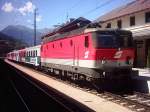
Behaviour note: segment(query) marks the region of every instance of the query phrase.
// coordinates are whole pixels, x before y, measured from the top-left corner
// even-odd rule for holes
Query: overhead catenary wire
[[[80,0],[77,2],[68,9],[69,11],[78,6],[81,2],[82,1],[84,0]]]
[[[102,3],[103,4],[98,5],[94,8],[82,14],[81,14],[77,17],[75,18],[81,17],[85,17],[90,14],[96,11],[97,11],[97,10],[109,5],[113,2],[117,0],[108,0]],[[70,9],[69,7],[65,14],[66,18],[65,20],[69,20],[67,19],[70,18],[69,15],[70,10],[74,9],[76,7],[80,4],[81,4],[81,0],[80,0],[74,4]],[[127,0],[123,0],[123,2],[125,1]]]
[[[81,16],[87,15],[92,13],[98,9],[99,9],[109,4],[113,1],[116,1],[114,0],[109,0],[104,3],[88,11],[82,14]]]
[[[107,5],[108,5],[114,1],[115,0],[109,0],[107,1],[102,4],[101,4],[94,8],[80,15],[79,17],[83,17],[92,13],[96,11],[96,10],[101,8]],[[79,4],[81,0],[79,0],[76,4],[71,7],[69,11],[67,11],[67,18],[69,18],[69,13],[68,12],[74,8]]]
[[[64,14],[63,17],[64,19],[64,16],[65,16],[65,21],[67,21],[68,21],[69,17],[70,11],[77,7],[79,4],[80,6],[80,3],[84,0],[78,0],[77,2],[70,7],[64,11],[64,13],[65,15]],[[63,22],[64,20],[62,18]],[[58,24],[60,24],[59,22]],[[60,16],[59,15],[59,17],[60,17]]]

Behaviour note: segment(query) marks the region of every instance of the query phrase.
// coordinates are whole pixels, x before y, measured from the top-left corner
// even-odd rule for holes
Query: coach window
[[[54,49],[54,44],[52,46]]]
[[[89,46],[89,37],[87,36],[85,36],[85,40],[84,44],[87,49]]]
[[[35,51],[35,57],[36,55],[36,49]]]
[[[35,49],[33,52],[33,56],[35,57]]]
[[[33,51],[33,56],[35,56],[35,51]]]
[[[70,40],[70,46],[73,46],[73,42],[74,41]]]
[[[37,57],[37,51],[36,49],[35,54]]]
[[[37,51],[35,49],[35,56],[37,56]]]

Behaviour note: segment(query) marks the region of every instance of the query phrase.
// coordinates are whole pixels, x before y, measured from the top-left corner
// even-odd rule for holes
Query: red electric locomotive
[[[116,78],[118,79],[130,75],[131,70],[133,65],[134,55],[133,42],[132,33],[129,31],[122,30],[116,29],[111,29],[91,28],[84,27],[79,29],[78,29],[67,32],[60,34],[57,33],[48,37],[43,39],[43,42],[41,46],[41,64],[42,68],[45,68],[51,72],[62,75],[63,76],[68,76],[72,79],[76,80],[80,80],[82,79],[90,81],[95,79],[106,78]]]

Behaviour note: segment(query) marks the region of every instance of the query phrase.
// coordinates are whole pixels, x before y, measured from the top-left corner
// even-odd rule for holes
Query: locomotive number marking
[[[89,51],[86,51],[85,54],[84,58],[88,58],[89,56]]]

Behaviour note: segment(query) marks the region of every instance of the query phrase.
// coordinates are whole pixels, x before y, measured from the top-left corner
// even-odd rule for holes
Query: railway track
[[[135,92],[131,95],[132,94],[128,95],[129,94],[120,95],[105,91],[101,92],[96,91],[95,89],[83,88],[76,86],[72,85],[72,86],[77,87],[78,87],[78,88],[91,93],[96,95],[100,97],[108,100],[118,104],[122,106],[126,107],[134,111],[135,112],[150,112],[150,96],[142,93],[139,93]]]
[[[67,80],[62,80],[57,76],[55,77],[54,75],[52,76],[48,74],[44,74],[47,76],[56,80],[58,80],[62,82],[63,83],[70,85],[74,87],[82,90],[96,95],[100,97],[108,100],[118,104],[122,106],[126,107],[130,109],[134,112],[150,112],[150,95],[145,94],[143,93],[135,92],[128,94],[115,94],[107,91],[103,91],[99,92],[96,88],[94,89],[90,87],[92,86],[88,87],[86,84],[86,86],[77,84],[78,83],[71,82]]]
[[[44,95],[48,98],[46,99],[50,98],[54,101],[59,105],[60,105],[60,109],[59,110],[59,106],[57,110],[53,110],[55,111],[68,112],[92,112],[94,111],[89,108],[79,103],[77,103],[77,104],[72,101],[71,103],[70,99],[64,98],[58,93],[54,90],[48,86],[47,86],[36,80],[31,77],[26,76],[25,73],[22,72],[17,70],[18,69],[12,68],[19,76],[21,79],[25,80],[25,82],[30,84],[31,85],[43,94],[42,96]],[[33,70],[37,72],[36,70],[32,69]],[[55,80],[58,80],[56,77]],[[25,75],[22,75],[23,74]]]
[[[38,71],[34,69],[32,69],[35,72],[39,73],[48,77],[59,81],[63,83],[67,84],[71,86],[82,90],[93,94],[105,99],[111,101],[120,105],[126,107],[130,109],[134,112],[150,112],[150,95],[149,95],[142,93],[134,92],[131,94],[116,94],[106,91],[101,91],[99,92],[96,87],[95,89],[90,86],[78,84],[79,83],[68,81],[70,80],[63,80],[57,75],[51,74],[46,72],[42,73],[44,71]],[[30,69],[32,68],[28,68]]]

